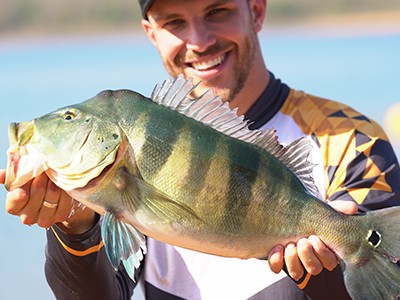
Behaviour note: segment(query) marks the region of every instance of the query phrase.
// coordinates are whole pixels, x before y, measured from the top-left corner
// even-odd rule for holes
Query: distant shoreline
[[[270,35],[275,36],[279,35],[292,36],[344,37],[353,37],[371,35],[400,35],[400,11],[386,11],[388,12],[365,13],[354,13],[342,15],[331,15],[308,18],[310,19],[280,21],[270,22],[267,17],[264,27],[260,34],[263,36]],[[7,45],[31,43],[39,44],[49,40],[55,41],[60,40],[80,40],[104,38],[115,39],[131,39],[130,36],[140,40],[147,41],[146,37],[139,25],[132,22],[132,26],[127,25],[122,27],[116,28],[105,27],[101,25],[97,26],[93,24],[89,26],[83,26],[77,30],[28,29],[16,31],[11,31],[0,34],[0,47]]]
[[[330,15],[311,18],[307,20],[299,20],[295,22],[275,23],[266,26],[266,32],[270,31],[273,34],[282,32],[295,35],[300,32],[311,36],[342,37],[352,37],[370,35],[400,35],[400,11],[384,11],[386,12],[362,13],[355,13],[343,15]]]

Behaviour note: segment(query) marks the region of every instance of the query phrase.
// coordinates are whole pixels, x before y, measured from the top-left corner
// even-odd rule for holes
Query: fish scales
[[[213,160],[213,153],[218,146],[210,144],[213,139],[214,135],[209,135],[210,128],[198,128],[207,132],[208,135],[194,134],[188,123],[192,123],[192,119],[180,118],[186,122],[168,119],[167,109],[161,107],[154,113],[149,113],[144,107],[138,113],[138,117],[141,121],[136,128],[135,124],[130,124],[126,119],[122,122],[126,128],[127,136],[141,136],[143,141],[136,151],[137,155],[137,166],[143,178],[168,195],[173,197],[178,202],[187,202],[184,204],[196,206],[195,200],[201,198],[192,196],[197,188],[199,196],[209,194],[208,203],[218,205],[218,211],[223,212],[219,203],[212,195],[214,191],[217,196],[227,195],[229,186],[224,183],[228,181],[228,176],[215,176],[215,172],[209,170],[227,169],[228,163],[225,158],[221,162],[217,155]],[[195,165],[201,166],[201,170],[208,171],[203,173],[204,183],[194,169],[193,176],[186,178],[188,165]],[[200,203],[198,211],[199,218],[206,220],[209,216],[209,206]],[[160,116],[166,115],[163,124],[159,124]],[[196,141],[196,148],[190,147],[190,141]],[[227,152],[225,149],[220,157],[225,156]],[[199,136],[207,136],[207,139],[199,139]],[[151,124],[158,124],[158,126],[145,126]],[[214,185],[219,182],[213,189],[210,184]],[[135,118],[129,115],[130,120]],[[199,124],[193,123],[197,128]],[[207,208],[202,212],[203,207]]]
[[[182,196],[183,187],[188,183],[191,160],[193,159],[193,154],[191,153],[190,140],[190,132],[183,126],[181,130],[177,132],[177,136],[175,140],[168,140],[172,144],[167,146],[171,148],[170,154],[163,167],[158,170],[152,177],[144,179],[172,198],[180,202],[184,200]],[[144,163],[146,164],[139,164],[139,169],[143,170],[148,168],[152,169],[151,165]],[[157,149],[152,149],[150,155],[154,154],[154,158],[157,159]],[[149,153],[145,154],[143,152],[143,156],[149,155]],[[167,182],[164,178],[170,178]],[[153,142],[151,147],[155,146]],[[157,148],[162,145],[156,145]]]
[[[138,154],[137,165],[143,178],[179,202],[194,208],[197,215],[214,232],[218,231],[241,232],[245,233],[247,228],[241,228],[253,197],[251,193],[253,183],[259,175],[258,171],[261,151],[258,147],[232,139],[224,135],[183,116],[171,118],[169,111],[162,107],[151,111],[143,106],[138,115],[146,114],[146,122],[137,123],[139,127],[144,126],[144,137],[145,141]],[[273,172],[263,172],[261,181],[270,183],[263,190],[257,189],[263,198],[273,188],[279,186],[280,182],[290,182],[283,176],[290,176],[282,164],[277,161],[265,161],[269,164],[266,168]],[[190,160],[197,161],[203,166],[209,166],[205,182],[197,181],[198,177],[179,178],[179,175],[186,173],[182,167]],[[208,148],[210,136],[216,139],[218,145],[214,153],[208,153],[205,157],[200,154]],[[190,148],[189,137],[178,138],[186,132],[191,132],[197,136],[198,148]],[[268,210],[257,209],[257,213],[264,224],[269,224],[268,219],[271,214]],[[193,186],[203,186],[197,197],[193,197]],[[185,181],[185,188],[180,190],[179,186]],[[259,232],[264,226],[260,224],[257,228]],[[163,116],[163,121],[160,125],[160,116]],[[264,178],[270,174],[274,174],[268,179]],[[266,230],[259,233],[265,236]],[[291,176],[294,181],[298,181],[296,177]],[[134,124],[125,124],[132,128]],[[208,235],[202,237],[208,240]],[[211,210],[214,215],[209,215]],[[165,178],[169,178],[166,184]],[[178,174],[176,168],[180,169]],[[278,166],[273,166],[274,162]],[[277,171],[281,168],[281,172]]]
[[[229,187],[228,183],[229,179],[229,173],[227,172],[229,165],[228,159],[220,159],[218,154],[227,153],[227,148],[219,139],[216,139],[216,143],[214,153],[211,157],[205,158],[208,163],[207,173],[205,174],[203,182],[201,184],[201,191],[200,189],[197,200],[194,204],[194,208],[198,213],[200,218],[207,224],[212,224],[215,226],[215,230],[219,230],[222,219],[223,220],[225,215],[221,208],[225,206],[227,201],[230,201],[225,197],[217,198],[217,195],[229,195]],[[220,172],[219,177],[215,176],[215,170],[224,170],[224,172]],[[187,190],[188,193],[191,190]],[[202,198],[201,195],[205,195]],[[217,138],[217,136],[213,137]]]
[[[243,224],[246,219],[251,203],[255,202],[252,193],[252,187],[259,175],[258,173],[258,169],[260,165],[260,153],[254,149],[248,149],[247,144],[237,143],[232,143],[235,141],[230,139],[227,142],[227,154],[219,159],[227,159],[229,162],[229,167],[228,171],[229,175],[228,188],[229,194],[225,196],[227,200],[223,210],[225,213],[224,221],[226,229],[230,229],[233,232],[239,232],[243,231]]]
[[[165,123],[154,126],[143,126],[142,134],[144,140],[143,145],[136,150],[137,156],[137,164],[143,178],[148,182],[158,187],[168,194],[175,196],[179,194],[181,189],[187,190],[187,188],[202,187],[197,184],[193,184],[193,180],[185,180],[193,177],[186,175],[192,169],[192,165],[197,162],[201,164],[203,168],[207,168],[205,160],[194,157],[193,149],[191,146],[191,140],[194,139],[191,131],[184,119],[179,121],[169,122],[164,118]],[[158,111],[157,114],[148,114],[145,110],[140,114],[146,114],[146,124],[155,124],[159,123],[160,117],[166,112],[164,107],[162,111]],[[139,130],[133,129],[129,123],[124,125],[130,127],[127,135],[136,137]],[[207,145],[203,142],[200,146],[204,149]],[[164,178],[169,178],[168,183]],[[159,126],[163,130],[158,130]],[[185,188],[184,185],[190,185]]]
[[[180,137],[180,132],[185,125],[184,119],[165,116],[166,117],[161,117],[164,111],[152,110],[147,109],[145,112],[147,117],[146,123],[140,124],[137,126],[144,126],[145,143],[138,154],[138,159],[137,163],[143,177],[150,182],[154,182],[159,174],[171,160],[171,156]],[[135,137],[128,136],[128,138],[134,139]],[[177,144],[181,144],[181,140],[180,142]]]
[[[207,174],[211,174],[211,170],[214,156],[217,151],[218,143],[218,138],[214,135],[208,136],[205,142],[203,135],[197,134],[189,130],[190,134],[190,152],[187,154],[190,155],[190,162],[189,169],[187,174],[188,178],[196,178],[196,183],[192,180],[185,180],[181,187],[182,191],[191,191],[194,198],[199,199],[204,199],[201,201],[208,201],[205,197],[201,197],[206,193],[207,181]],[[201,150],[198,156],[195,155],[193,149],[201,149]],[[195,205],[197,206],[197,202]]]
[[[231,163],[228,158],[229,150],[228,145],[223,142],[223,136],[210,132],[206,135],[196,134],[196,136],[210,137],[216,143],[210,147],[209,139],[195,140],[199,147],[193,148],[191,143],[194,130],[188,124],[175,133],[180,136],[171,140],[166,140],[160,139],[161,145],[157,144],[158,139],[151,138],[151,145],[148,149],[142,148],[141,156],[147,159],[138,161],[138,167],[141,171],[141,174],[149,174],[148,169],[152,169],[151,162],[157,158],[159,150],[157,149],[168,143],[166,147],[171,147],[170,155],[168,161],[157,173],[144,179],[177,201],[193,208],[198,216],[204,223],[217,228],[221,227],[228,228],[233,226],[225,226],[224,221],[227,217],[229,220],[232,213],[224,209],[232,203],[230,195],[234,189],[237,193],[237,186],[232,185],[232,176],[230,172]],[[190,168],[195,165],[208,172],[203,172],[203,176],[199,177],[196,170],[193,170],[192,176],[188,176]],[[210,216],[210,208],[212,208],[214,215]],[[169,178],[168,182],[164,178]],[[197,190],[197,195],[193,192]],[[210,129],[205,128],[207,132]],[[153,133],[152,137],[157,133]],[[146,150],[146,154],[142,152]]]
[[[154,129],[158,126],[148,126],[152,130],[145,133],[147,140],[139,153],[138,166],[144,179],[176,200],[189,206],[193,207],[198,217],[215,230],[219,228],[223,231],[229,231],[233,232],[241,230],[241,224],[245,218],[253,197],[251,192],[252,186],[258,175],[258,168],[260,164],[260,150],[245,143],[238,143],[222,134],[202,126],[190,119],[185,118],[186,126],[181,122],[166,122],[168,127],[163,127],[163,131]],[[189,171],[196,164],[200,169],[207,168],[207,175],[199,177],[195,168],[192,175],[188,177]],[[151,124],[160,119],[161,111],[150,114],[147,124]],[[196,147],[192,147],[191,141],[196,141]],[[213,214],[210,219],[210,208],[212,208]],[[193,194],[197,188],[199,194]],[[161,166],[158,161],[162,161]],[[164,178],[169,178],[168,182]]]
[[[248,258],[266,258],[272,246],[316,234],[337,254],[343,271],[346,287],[353,299],[395,299],[400,293],[400,269],[394,262],[400,259],[400,207],[394,207],[355,216],[342,215],[316,198],[317,192],[312,180],[312,166],[307,160],[311,147],[309,141],[300,139],[285,147],[278,144],[273,129],[264,132],[248,130],[246,122],[210,91],[194,101],[187,96],[192,89],[192,81],[179,76],[172,81],[168,80],[155,88],[151,99],[129,90],[105,91],[82,103],[64,108],[29,122],[9,124],[10,147],[5,188],[11,190],[22,185],[42,172],[74,198],[103,215],[102,234],[106,251],[112,265],[117,269],[121,260],[131,278],[146,250],[144,235],[175,245],[207,253],[229,257]],[[372,283],[365,287],[366,280]]]
[[[299,233],[297,229],[293,232],[289,229],[297,226],[287,226],[287,221],[283,222],[282,226],[272,226],[268,224],[276,224],[279,220],[275,219],[276,214],[271,213],[272,208],[280,201],[284,203],[286,214],[291,213],[285,217],[298,226],[297,220],[303,218],[301,214],[297,217],[302,202],[293,201],[289,202],[285,200],[294,197],[285,191],[301,190],[301,184],[293,174],[287,172],[285,167],[279,161],[263,158],[265,165],[264,170],[270,170],[259,175],[260,157],[268,155],[256,146],[235,140],[189,119],[183,117],[184,121],[162,122],[168,125],[161,131],[157,130],[145,131],[146,141],[139,154],[138,167],[144,179],[177,201],[193,208],[199,219],[203,221],[201,224],[204,234],[196,233],[201,239],[209,240],[209,231],[216,232],[238,233],[242,236],[249,232],[247,227],[242,226],[246,219],[251,203],[257,203],[251,193],[252,186],[257,177],[261,176],[260,182],[268,183],[262,187],[255,187],[261,200],[267,196],[271,206],[266,206],[264,201],[258,201],[258,209],[247,218],[254,220],[257,215],[260,222],[253,234],[258,234],[257,240],[262,236],[272,235],[277,236],[284,230],[289,237]],[[197,176],[187,177],[189,161],[199,161],[198,165],[209,166],[206,179],[203,183],[199,181]],[[207,155],[201,155],[207,149],[209,136],[218,141],[214,152]],[[199,148],[190,147],[190,132],[199,137],[204,137]],[[164,151],[168,153],[168,161],[163,164],[163,168],[153,170],[154,162],[164,155]],[[152,124],[168,111],[161,110],[149,115],[155,118],[148,117],[147,124]],[[193,186],[204,186],[198,195],[193,195]],[[289,188],[276,191],[283,181]],[[193,220],[192,228],[196,229],[197,220]],[[236,256],[245,255],[239,249]],[[272,230],[276,228],[280,230],[275,235]],[[180,188],[182,182],[186,182],[183,189]],[[278,219],[282,219],[283,215],[278,215]]]

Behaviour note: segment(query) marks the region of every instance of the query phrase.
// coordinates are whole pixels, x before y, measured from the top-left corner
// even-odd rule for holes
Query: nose
[[[192,22],[188,29],[188,32],[186,40],[186,46],[188,50],[194,50],[192,51],[202,52],[208,49],[209,46],[213,45],[216,41],[215,35],[212,29],[207,26],[202,20],[197,20]]]

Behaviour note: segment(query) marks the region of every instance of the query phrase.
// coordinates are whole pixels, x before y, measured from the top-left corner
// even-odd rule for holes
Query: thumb
[[[333,208],[338,211],[345,214],[349,214],[351,215],[355,214],[358,210],[358,206],[355,202],[343,200],[333,200],[335,201],[330,201],[328,204]]]
[[[5,169],[0,169],[0,184],[4,184],[5,183],[6,171]]]

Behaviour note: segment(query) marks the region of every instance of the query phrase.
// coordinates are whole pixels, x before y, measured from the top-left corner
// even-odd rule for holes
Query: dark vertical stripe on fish
[[[237,141],[229,141],[228,146],[229,176],[229,186],[226,205],[225,203],[225,215],[221,225],[229,227],[231,232],[235,232],[240,230],[249,210],[253,196],[252,195],[252,187],[255,182],[258,175],[258,170],[260,162],[260,153],[253,148],[243,147],[241,143],[237,143]]]
[[[141,174],[146,181],[150,181],[154,178],[167,162],[173,150],[175,144],[179,136],[179,133],[185,123],[183,118],[179,118],[174,115],[166,114],[162,111],[161,112],[157,109],[148,111],[148,126],[145,125],[145,132],[146,140],[140,152],[144,155],[139,155],[138,160],[138,165],[145,166],[145,167],[141,169]],[[160,114],[163,114],[162,123],[160,123]],[[161,110],[166,109],[166,108],[160,106]]]
[[[211,159],[214,155],[216,151],[217,147],[217,139],[218,135],[212,134],[193,134],[194,131],[191,131],[191,137],[190,141],[191,149],[201,149],[200,156],[191,154],[190,157],[190,167],[189,171],[188,178],[195,178],[195,180],[187,180],[181,188],[185,190],[189,190],[193,198],[200,198],[202,197],[201,193],[206,183],[205,179],[210,169],[211,163]],[[207,131],[211,129],[204,127],[202,128],[197,129],[199,130]],[[203,139],[206,135],[207,139]]]

